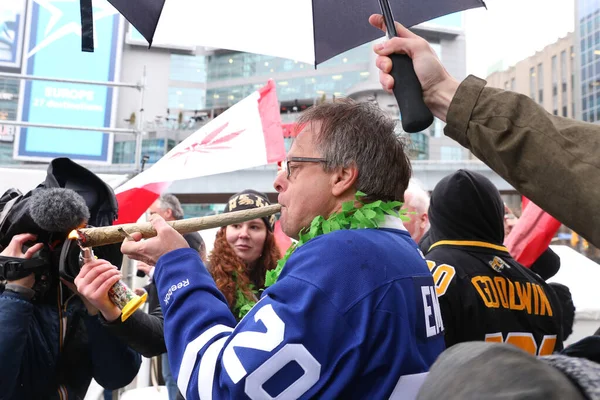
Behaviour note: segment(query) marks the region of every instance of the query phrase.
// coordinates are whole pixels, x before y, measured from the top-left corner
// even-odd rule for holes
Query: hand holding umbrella
[[[412,60],[407,54],[388,54],[392,64],[391,66],[390,73],[394,80],[393,92],[398,104],[402,118],[402,125],[404,130],[409,133],[418,132],[425,129],[433,123],[433,117],[431,112],[427,107],[424,102],[421,85],[416,75]],[[392,39],[397,37],[397,32],[391,8],[388,0],[379,0],[380,5],[385,23],[383,31],[387,33],[388,39]]]
[[[380,70],[380,81],[383,89],[391,93],[396,90],[397,83],[396,78],[392,73],[394,55],[406,54],[414,66],[414,71],[422,89],[423,99],[427,108],[438,118],[445,122],[449,105],[459,85],[458,81],[450,75],[441,63],[435,52],[426,40],[415,34],[400,24],[396,22],[395,27],[397,36],[384,43],[376,44],[374,50],[379,56],[376,61],[377,66]],[[370,24],[386,32],[386,24],[382,15],[374,14],[369,19]]]

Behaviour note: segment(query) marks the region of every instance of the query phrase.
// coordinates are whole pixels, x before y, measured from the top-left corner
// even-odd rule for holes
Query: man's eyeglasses
[[[291,172],[289,164],[292,162],[316,163],[326,163],[327,161],[326,159],[322,158],[299,157],[298,157],[289,157],[284,160],[281,165],[282,169],[286,172],[286,175],[289,180],[291,173]]]

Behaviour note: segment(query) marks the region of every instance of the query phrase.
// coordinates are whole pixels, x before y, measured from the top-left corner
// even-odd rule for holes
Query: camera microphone
[[[67,234],[74,229],[84,226],[90,218],[90,213],[84,198],[76,192],[70,189],[60,188],[48,188],[42,189],[34,190],[29,203],[29,212],[33,221],[43,230],[49,232],[58,232]]]

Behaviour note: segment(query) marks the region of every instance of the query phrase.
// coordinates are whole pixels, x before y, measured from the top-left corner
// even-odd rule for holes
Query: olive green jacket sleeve
[[[552,115],[527,96],[503,90],[485,87],[486,82],[470,75],[459,87],[448,110],[445,134],[469,150],[522,194],[553,216],[595,245],[600,247],[600,125],[592,124]]]

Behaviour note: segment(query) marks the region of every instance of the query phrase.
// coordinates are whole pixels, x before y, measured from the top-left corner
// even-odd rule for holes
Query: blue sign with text
[[[34,0],[31,12],[30,35],[25,51],[24,69],[27,74],[52,78],[110,82],[115,80],[116,61],[119,55],[119,14],[106,0],[94,1],[94,20],[95,52],[87,53],[81,51],[81,33],[79,1],[49,3],[41,0]],[[113,88],[104,86],[41,81],[26,81],[23,95],[22,120],[34,123],[89,127],[111,127]],[[82,161],[111,162],[109,153],[111,137],[108,133],[87,131],[41,128],[21,128],[15,152],[15,159],[45,160],[63,156]]]

